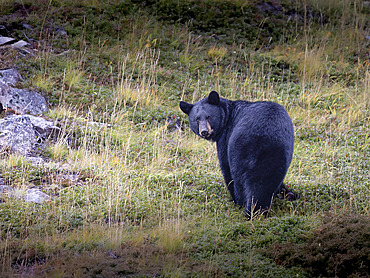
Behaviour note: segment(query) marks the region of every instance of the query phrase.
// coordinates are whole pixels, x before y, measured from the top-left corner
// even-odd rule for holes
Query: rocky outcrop
[[[51,136],[59,134],[60,128],[56,126],[51,122],[39,116],[48,111],[48,107],[46,99],[40,93],[25,89],[20,89],[15,87],[16,83],[22,81],[22,77],[15,68],[9,68],[0,70],[0,110],[6,110],[5,117],[0,120],[0,151],[6,151],[23,155],[28,157],[31,162],[42,163],[44,159],[32,155],[32,152],[39,147]],[[6,196],[19,199],[29,203],[41,203],[52,198],[37,188],[29,188],[25,190],[14,188],[10,185],[5,184],[4,180],[0,176],[0,196]],[[0,47],[11,45],[14,47],[23,47],[26,45],[8,38],[0,37]]]
[[[0,120],[0,142],[1,150],[7,149],[13,152],[17,152],[25,155],[30,152],[37,142],[36,134],[29,118],[20,116],[20,118],[11,117],[4,119]]]
[[[15,88],[14,85],[23,79],[15,68],[6,69],[0,70],[0,103],[3,109],[10,110],[13,114],[0,120],[0,148],[25,155],[29,153],[45,141],[51,134],[57,134],[60,130],[58,127],[54,126],[52,122],[48,121],[43,118],[38,116],[48,111],[48,107],[45,98],[38,93],[28,90]]]
[[[3,112],[0,118],[0,153],[15,153],[24,156],[33,166],[44,167],[48,164],[39,153],[38,149],[51,137],[59,137],[61,129],[52,122],[42,117],[43,114],[48,111],[48,105],[46,100],[40,93],[30,90],[17,88],[17,83],[24,81],[16,68],[0,69],[0,112]],[[6,201],[9,198],[23,201],[29,203],[42,203],[53,198],[41,190],[48,187],[47,183],[52,182],[55,187],[62,188],[77,185],[82,186],[83,182],[78,174],[70,173],[61,166],[58,166],[60,173],[53,178],[44,176],[46,185],[38,186],[32,183],[27,182],[23,184],[15,186],[12,185],[12,178],[2,178],[2,174],[0,171],[0,202]],[[20,54],[30,53],[30,49],[27,49],[27,43],[23,41],[18,41],[12,38],[0,36],[0,50],[9,48],[18,49]],[[92,123],[93,128],[103,127],[96,123]]]
[[[0,102],[3,108],[8,108],[14,110],[18,114],[24,114],[28,113],[34,115],[41,115],[48,111],[47,104],[45,98],[40,95],[39,93],[27,90],[28,89],[19,89],[11,87],[0,86]]]

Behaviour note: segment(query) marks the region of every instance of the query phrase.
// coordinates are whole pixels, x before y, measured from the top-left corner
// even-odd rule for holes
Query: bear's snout
[[[210,137],[212,135],[213,131],[210,124],[207,120],[203,121],[200,121],[199,124],[199,135],[204,138],[206,139]]]

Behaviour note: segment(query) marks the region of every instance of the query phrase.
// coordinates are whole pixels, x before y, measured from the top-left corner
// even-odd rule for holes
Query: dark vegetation
[[[272,253],[277,263],[287,266],[301,266],[311,273],[315,276],[336,277],[366,277],[369,273],[369,264],[370,240],[370,225],[368,217],[357,215],[348,214],[334,215],[328,214],[323,217],[323,223],[306,238],[303,243],[297,244],[293,244],[289,242],[282,245],[274,245]]]

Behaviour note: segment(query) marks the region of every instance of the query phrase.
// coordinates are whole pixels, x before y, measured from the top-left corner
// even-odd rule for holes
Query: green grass
[[[62,128],[61,137],[47,143],[41,154],[47,158],[47,164],[34,166],[21,156],[1,152],[0,176],[19,193],[35,185],[54,197],[44,204],[28,204],[10,196],[2,196],[0,206],[0,251],[1,277],[123,277],[131,275],[135,277],[311,277],[330,275],[312,267],[298,251],[306,252],[313,235],[324,236],[331,219],[343,226],[339,238],[347,239],[346,231],[356,228],[361,236],[368,236],[368,225],[352,225],[360,219],[369,219],[370,82],[367,32],[369,9],[360,1],[328,1],[326,5],[314,0],[306,1],[307,6],[294,1],[275,1],[281,12],[259,7],[256,1],[171,1],[89,1],[0,1],[0,25],[5,25],[13,37],[25,39],[22,24],[27,22],[34,30],[26,32],[37,52],[27,59],[14,59],[15,52],[0,53],[3,66],[17,65],[25,79],[22,85],[40,90],[50,101],[51,109],[47,116]],[[249,222],[241,210],[231,202],[218,165],[215,145],[196,137],[188,127],[188,120],[177,107],[180,100],[194,102],[207,95],[212,90],[218,90],[223,97],[234,99],[275,101],[285,106],[294,123],[296,136],[294,157],[284,183],[302,196],[297,202],[275,199],[268,218],[257,217]],[[172,132],[165,120],[174,116],[184,124],[183,132]],[[347,245],[352,251],[359,247]]]

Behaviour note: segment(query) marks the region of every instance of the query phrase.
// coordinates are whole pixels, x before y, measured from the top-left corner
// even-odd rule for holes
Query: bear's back
[[[232,126],[229,132],[230,139],[235,142],[244,142],[246,144],[260,140],[266,140],[284,145],[293,151],[294,137],[294,133],[292,121],[282,105],[272,102],[264,102],[266,101],[256,102],[236,101],[233,103],[232,114]]]

